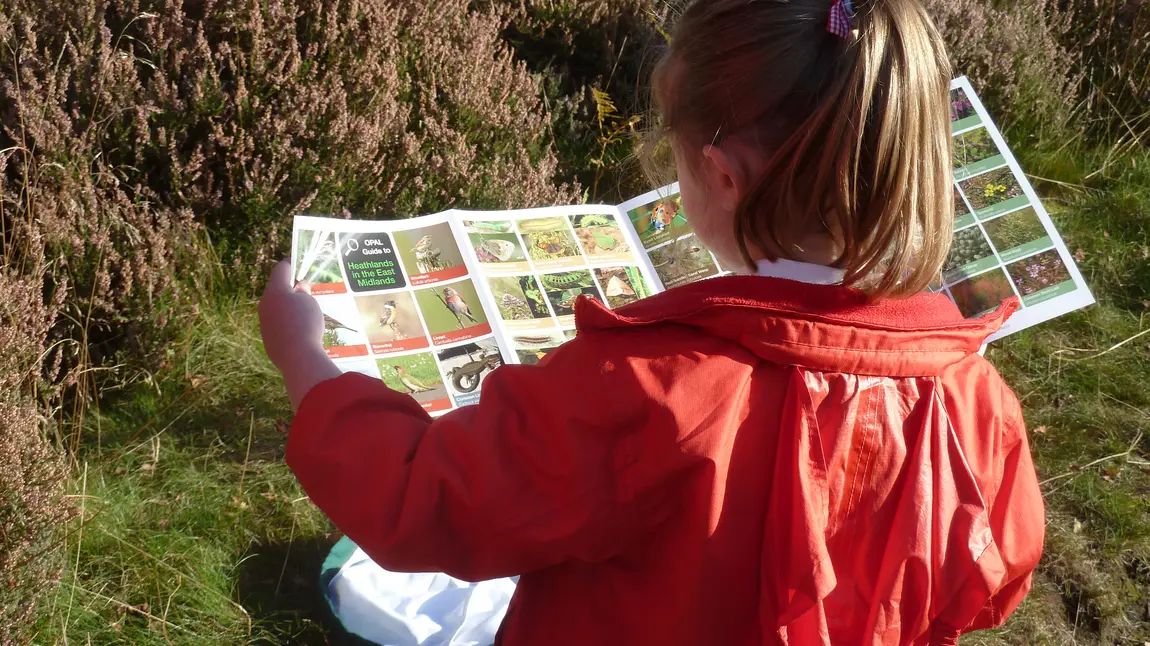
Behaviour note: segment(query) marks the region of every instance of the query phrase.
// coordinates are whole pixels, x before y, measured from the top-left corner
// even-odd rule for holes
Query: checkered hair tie
[[[827,29],[830,32],[842,38],[847,38],[851,35],[852,29],[852,20],[855,14],[852,0],[834,0],[831,9]]]

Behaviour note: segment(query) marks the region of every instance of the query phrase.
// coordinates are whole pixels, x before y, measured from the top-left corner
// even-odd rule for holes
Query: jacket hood
[[[861,290],[839,286],[816,285],[775,278],[754,276],[730,276],[706,280],[658,294],[614,311],[591,299],[580,299],[575,311],[579,331],[608,330],[662,324],[684,325],[739,344],[763,359],[782,365],[793,365],[817,371],[897,377],[933,376],[978,351],[1019,307],[1018,297],[1009,298],[996,310],[979,319],[965,319],[950,300],[941,294],[922,293],[906,298],[871,302]]]

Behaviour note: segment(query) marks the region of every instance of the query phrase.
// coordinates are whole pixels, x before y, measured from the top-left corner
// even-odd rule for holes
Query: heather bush
[[[946,38],[957,72],[969,76],[1002,124],[1024,136],[1039,131],[1075,131],[1102,114],[1109,125],[1144,115],[1150,75],[1150,4],[1143,0],[1114,2],[1034,0],[1007,3],[984,0],[924,0]],[[603,152],[602,106],[593,90],[601,90],[614,101],[624,119],[645,113],[650,69],[675,15],[688,0],[602,0],[595,2],[549,2],[521,0],[489,3],[506,14],[510,23],[505,35],[532,70],[541,74],[552,115],[561,172],[587,186],[597,186],[602,177],[606,186],[589,196],[594,199],[625,197],[642,188],[629,158],[630,142],[619,142],[607,148],[603,164],[597,163]]]
[[[56,527],[69,518],[70,512],[62,502],[64,469],[59,457],[42,435],[42,416],[36,395],[40,372],[40,358],[51,321],[49,311],[59,306],[59,302],[46,306],[42,299],[42,283],[17,274],[7,263],[0,273],[0,374],[0,586],[0,644],[24,643],[26,626],[58,575],[62,560],[52,545]]]
[[[1072,16],[1053,0],[1021,0],[1007,3],[982,0],[923,0],[945,38],[957,73],[967,75],[983,98],[996,106],[1011,105],[1011,112],[999,111],[998,117],[1007,123],[1022,116],[1054,122],[1054,128],[1064,124],[1077,89],[1077,53],[1065,47],[1060,37],[1069,27]]]
[[[537,83],[499,39],[504,20],[494,11],[470,11],[466,2],[272,0],[263,4],[227,0],[184,4],[178,0],[92,0],[78,4],[37,0],[17,0],[3,8],[21,45],[24,74],[32,78],[54,74],[62,85],[44,102],[67,119],[72,130],[94,124],[72,152],[101,160],[129,196],[140,190],[149,204],[183,214],[182,221],[203,223],[216,238],[230,244],[258,233],[260,255],[281,250],[276,234],[284,232],[289,215],[307,210],[377,216],[412,215],[461,203],[476,206],[528,206],[572,198],[574,190],[554,186],[555,157],[550,148]]]
[[[1150,132],[1150,0],[1116,0],[1109,2],[1090,0],[1076,0],[1073,4],[1074,19],[1063,37],[1063,42],[1080,50],[1085,85],[1083,94],[1095,125],[1107,130],[1137,137]]]
[[[575,188],[553,182],[557,165],[537,82],[499,37],[506,20],[493,10],[470,10],[466,2],[272,0],[263,4],[226,0],[184,4],[179,0],[88,0],[82,3],[15,0],[0,8],[0,185],[5,243],[29,247],[23,265],[43,269],[47,293],[65,295],[45,343],[49,381],[71,387],[84,364],[102,365],[128,342],[146,342],[175,319],[188,300],[187,287],[201,258],[189,244],[204,229],[249,279],[257,279],[283,249],[291,215],[307,210],[387,217],[410,215],[460,204],[471,206],[527,206],[576,199]]]
[[[61,462],[43,431],[62,427],[61,448],[79,451],[83,404],[98,390],[148,374],[172,328],[194,309],[198,284],[216,258],[203,241],[210,238],[243,280],[261,279],[271,261],[283,254],[291,215],[308,210],[382,217],[413,215],[458,204],[476,207],[527,206],[575,200],[576,187],[555,181],[557,164],[538,81],[500,38],[508,18],[494,9],[470,8],[465,0],[431,3],[396,0],[271,0],[267,2],[152,0],[11,0],[0,5],[0,288],[0,459],[0,625],[0,641],[11,641],[54,576],[50,529],[63,519]]]
[[[632,154],[634,141],[631,132],[641,127],[638,117],[646,112],[650,69],[667,37],[663,27],[667,25],[680,1],[648,0],[492,0],[489,5],[508,18],[504,36],[531,71],[541,78],[544,97],[550,110],[561,177],[573,179],[588,189],[587,198],[592,201],[619,201],[647,189]]]
[[[0,294],[0,440],[0,575],[6,583],[0,595],[0,635],[6,644],[17,640],[24,622],[52,583],[58,559],[52,548],[53,528],[69,515],[62,498],[64,470],[59,455],[44,434],[49,427],[59,429],[65,393],[75,405],[91,391],[86,380],[113,346],[125,347],[132,330],[161,330],[173,310],[175,258],[188,231],[188,216],[154,206],[154,194],[132,182],[114,160],[115,152],[93,144],[124,104],[101,105],[92,97],[77,96],[77,85],[113,76],[123,60],[91,47],[99,41],[78,36],[59,42],[50,55],[35,31],[36,20],[0,6]],[[108,93],[119,89],[109,82]]]
[[[1071,0],[1063,3],[1052,0],[1023,0],[1009,3],[980,0],[924,0],[947,40],[957,72],[968,75],[985,100],[994,106],[1000,120],[1009,127],[1023,121],[1028,131],[1060,132],[1064,138],[1075,132],[1087,130],[1095,140],[1117,134],[1138,137],[1150,131],[1150,3],[1146,0]]]

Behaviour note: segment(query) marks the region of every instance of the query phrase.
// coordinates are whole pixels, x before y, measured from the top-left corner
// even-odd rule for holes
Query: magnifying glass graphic
[[[349,238],[346,242],[345,257],[351,255],[359,250],[359,241],[355,238]]]

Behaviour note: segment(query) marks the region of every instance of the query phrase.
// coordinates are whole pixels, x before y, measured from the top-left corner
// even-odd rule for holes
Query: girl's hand
[[[291,269],[289,261],[281,261],[274,269],[259,304],[260,327],[266,351],[273,364],[282,371],[293,363],[293,357],[308,347],[322,347],[324,328],[324,319],[317,301],[304,290],[291,285]]]
[[[266,353],[283,375],[293,409],[297,410],[307,392],[317,383],[340,376],[341,372],[330,359],[323,348],[324,318],[318,303],[307,291],[307,286],[292,286],[290,263],[283,261],[276,265],[259,304],[260,327]]]

